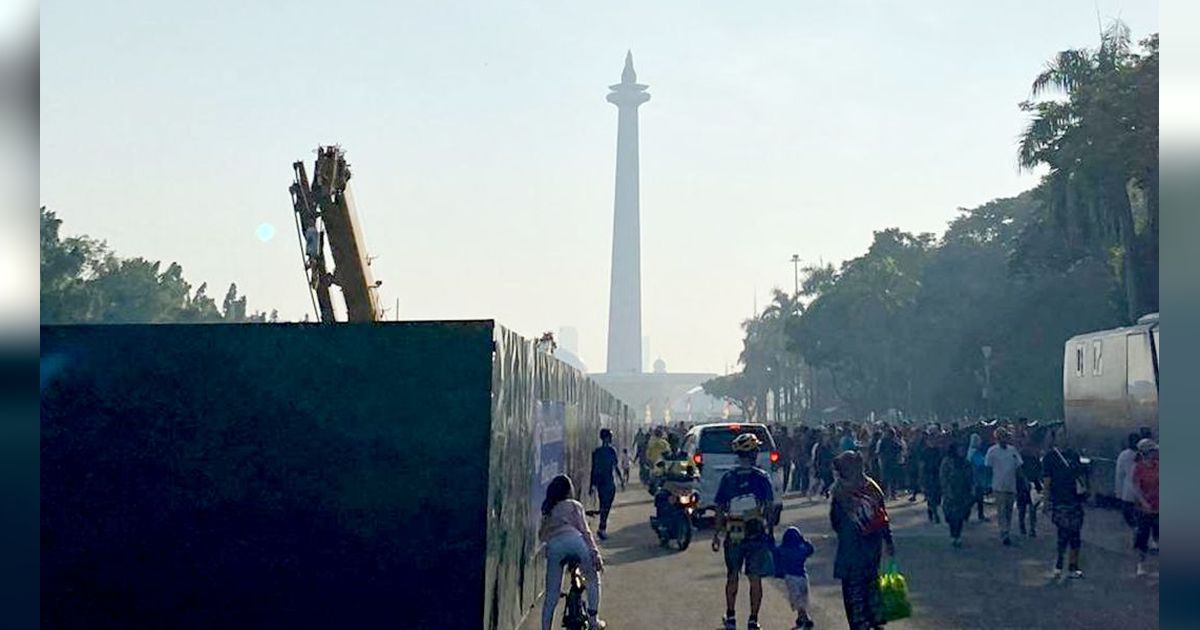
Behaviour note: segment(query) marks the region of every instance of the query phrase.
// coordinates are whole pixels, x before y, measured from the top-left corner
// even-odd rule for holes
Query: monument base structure
[[[631,410],[583,376],[492,321],[323,325],[283,324],[76,326],[43,326],[41,344],[41,617],[47,627],[423,627],[515,629],[537,602],[544,579],[544,560],[537,552],[536,527],[546,482],[564,472],[583,488],[598,429],[606,425],[628,442]]]
[[[589,378],[619,399],[633,411],[635,425],[685,422],[694,423],[720,420],[724,402],[703,393],[701,386],[705,381],[715,378],[717,374],[648,372],[644,373],[601,373],[589,374]]]

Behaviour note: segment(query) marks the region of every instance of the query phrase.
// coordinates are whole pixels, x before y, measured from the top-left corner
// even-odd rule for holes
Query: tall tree
[[[1045,226],[1056,229],[1064,238],[1073,261],[1090,256],[1106,256],[1120,272],[1128,320],[1157,309],[1158,161],[1157,103],[1158,39],[1157,34],[1141,42],[1142,53],[1132,51],[1129,27],[1116,20],[1103,33],[1099,47],[1094,50],[1076,49],[1059,52],[1035,79],[1031,90],[1034,99],[1049,96],[1053,91],[1065,95],[1065,100],[1027,100],[1020,107],[1033,115],[1020,141],[1019,164],[1026,170],[1045,165],[1049,168],[1042,189],[1048,212]]]

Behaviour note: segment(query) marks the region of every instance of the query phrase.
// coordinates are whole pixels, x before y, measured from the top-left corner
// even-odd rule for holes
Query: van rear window
[[[727,454],[733,453],[731,441],[742,433],[754,433],[762,443],[759,451],[764,452],[771,450],[772,442],[767,428],[762,426],[748,426],[734,430],[727,428],[713,428],[701,431],[698,449],[699,453]]]

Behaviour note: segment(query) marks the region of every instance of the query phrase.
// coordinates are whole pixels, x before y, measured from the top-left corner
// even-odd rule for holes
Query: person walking
[[[990,447],[985,455],[985,466],[990,469],[992,478],[992,490],[997,508],[997,519],[1002,545],[1011,546],[1010,530],[1015,497],[1017,472],[1023,461],[1017,449],[1009,444],[1010,433],[1005,427],[995,429],[995,436],[997,443]]]
[[[555,608],[559,600],[564,563],[569,556],[577,558],[586,580],[586,589],[589,617],[592,627],[604,629],[605,623],[597,618],[601,595],[601,584],[599,575],[604,569],[601,555],[588,527],[583,505],[573,498],[574,488],[570,478],[563,474],[552,479],[547,488],[546,495],[541,507],[542,517],[538,535],[539,541],[545,544],[546,572],[545,595],[542,614],[542,630],[548,630],[552,627]]]
[[[897,438],[895,429],[889,426],[883,433],[879,441],[878,448],[879,467],[881,472],[881,485],[890,500],[895,500],[900,482],[900,465],[901,445]]]
[[[908,499],[910,503],[916,502],[921,480],[920,467],[922,459],[924,447],[924,433],[919,430],[914,429],[911,433],[906,454],[907,472],[910,495]]]
[[[592,451],[589,491],[589,496],[599,494],[599,522],[597,535],[602,541],[607,539],[607,524],[617,489],[617,480],[620,476],[619,467],[619,458],[615,449],[612,445],[613,434],[609,428],[602,428],[599,434],[602,444]]]
[[[783,483],[781,491],[785,493],[789,491],[792,471],[791,458],[787,456],[792,451],[792,437],[789,433],[788,427],[784,426],[780,428],[779,437],[776,441],[776,448],[780,455],[777,466],[782,472]]]
[[[1132,472],[1138,456],[1137,445],[1140,439],[1139,433],[1130,433],[1127,438],[1126,445],[1117,457],[1115,467],[1114,493],[1121,502],[1123,516],[1128,526],[1136,532],[1138,525],[1138,512],[1132,476]]]
[[[965,456],[961,441],[955,441],[950,444],[940,466],[940,480],[942,487],[944,516],[949,528],[953,546],[957,548],[962,546],[962,534],[964,521],[968,518],[975,500],[974,473],[972,466]]]
[[[1068,554],[1068,577],[1074,579],[1083,577],[1079,562],[1081,543],[1081,533],[1084,517],[1083,503],[1085,496],[1083,482],[1084,470],[1078,454],[1072,449],[1063,450],[1053,444],[1054,438],[1052,434],[1050,447],[1042,460],[1042,465],[1046,495],[1049,501],[1047,507],[1057,531],[1056,559],[1053,577],[1062,577],[1064,553]]]
[[[620,470],[621,490],[625,491],[627,485],[630,479],[631,464],[632,464],[628,448],[623,448],[620,457]]]
[[[978,520],[984,522],[989,521],[984,512],[984,497],[991,489],[991,472],[985,462],[985,453],[981,445],[981,437],[976,433],[972,433],[970,437],[969,446],[967,454],[968,461],[972,464],[974,475],[975,497],[974,502],[977,509]],[[968,511],[968,520],[970,515]]]
[[[927,516],[930,523],[938,524],[942,522],[940,512],[942,496],[942,490],[940,478],[940,465],[943,457],[942,438],[937,425],[929,425],[926,432],[925,443],[921,458],[921,488],[926,497],[927,509]]]
[[[1033,490],[1039,494],[1043,494],[1041,457],[1036,444],[1031,440],[1026,440],[1021,449],[1022,464],[1017,471],[1017,488],[1016,499],[1019,530],[1022,535],[1027,535],[1032,538],[1036,538],[1037,520],[1037,506],[1033,504]],[[1025,524],[1028,518],[1028,528]]]
[[[1135,547],[1138,552],[1138,559],[1136,575],[1141,576],[1146,574],[1145,561],[1150,549],[1149,542],[1151,536],[1157,544],[1159,532],[1159,451],[1158,446],[1154,441],[1147,438],[1138,442],[1139,459],[1133,468],[1131,475],[1133,480],[1134,496],[1138,511],[1138,525],[1135,541]]]
[[[833,460],[838,479],[834,487],[830,513],[831,525],[838,538],[834,567],[834,578],[841,580],[843,601],[849,628],[853,630],[866,630],[884,626],[881,595],[879,589],[879,566],[884,553],[893,558],[895,551],[883,494],[877,483],[865,475],[861,454],[855,451],[846,451]]]
[[[809,607],[809,583],[806,570],[806,561],[815,551],[813,546],[801,533],[798,527],[792,526],[785,531],[778,549],[778,554],[781,566],[777,568],[777,575],[782,574],[787,588],[790,603],[797,616],[793,630],[807,630],[815,626],[807,611]]]
[[[834,481],[833,460],[834,462],[833,435],[818,438],[814,445],[812,456],[814,469],[813,476],[821,482],[819,492],[823,498],[828,498]],[[817,490],[816,484],[813,484],[814,494]]]
[[[767,509],[774,499],[770,473],[755,466],[761,442],[753,433],[742,433],[731,441],[731,450],[737,454],[738,465],[722,475],[714,499],[717,509],[717,521],[712,543],[713,552],[721,549],[721,534],[724,533],[724,558],[727,571],[725,589],[727,609],[722,623],[725,630],[736,630],[735,606],[739,587],[739,573],[744,571],[749,582],[750,598],[750,613],[747,630],[761,630],[757,620],[763,596],[762,577],[774,574],[769,540]]]
[[[803,496],[808,496],[811,462],[812,432],[809,427],[801,427],[797,436],[793,441],[793,450],[791,454],[794,466],[792,488],[799,491]]]

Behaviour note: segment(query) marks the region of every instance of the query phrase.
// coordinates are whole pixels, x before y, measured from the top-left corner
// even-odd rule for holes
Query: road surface
[[[923,503],[889,502],[899,565],[908,580],[914,617],[887,625],[896,629],[1003,628],[1111,628],[1134,629],[1158,627],[1158,558],[1151,559],[1149,577],[1134,577],[1135,557],[1129,548],[1130,535],[1117,512],[1089,509],[1083,533],[1082,567],[1086,576],[1080,580],[1052,580],[1050,575],[1055,551],[1054,529],[1046,515],[1039,515],[1038,538],[1016,536],[1013,547],[1001,547],[995,522],[969,522],[964,531],[964,548],[952,549],[946,526],[928,524]],[[615,630],[657,628],[718,629],[724,612],[724,568],[721,554],[710,550],[711,530],[698,531],[691,547],[683,552],[661,549],[647,521],[653,508],[650,498],[636,482],[619,495],[609,525],[610,539],[600,544],[606,561],[600,616]],[[836,543],[828,522],[828,504],[791,494],[785,498],[784,525],[798,525],[818,550],[809,562],[811,614],[818,628],[847,628],[839,585],[831,576]],[[781,579],[764,581],[764,602],[759,621],[766,630],[790,629],[794,620]],[[737,609],[739,627],[744,629],[749,610],[748,588],[743,578]],[[540,607],[530,612],[521,630],[537,630],[540,619]]]

